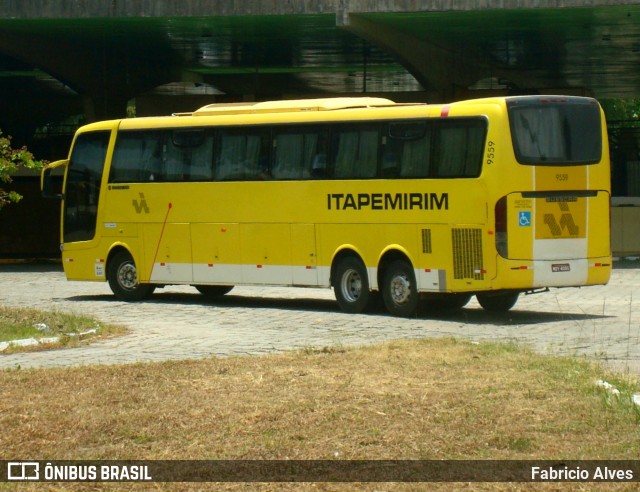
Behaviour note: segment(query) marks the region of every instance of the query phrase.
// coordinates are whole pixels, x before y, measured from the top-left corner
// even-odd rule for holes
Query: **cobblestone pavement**
[[[640,263],[618,263],[609,285],[582,288],[554,289],[546,293],[521,297],[515,308],[508,313],[497,315],[484,312],[474,300],[464,310],[449,314],[425,313],[414,319],[394,318],[381,313],[357,315],[340,313],[330,289],[239,287],[217,301],[209,301],[190,286],[175,286],[156,291],[151,300],[141,303],[123,303],[113,297],[106,283],[67,282],[59,265],[37,264],[0,264],[0,304],[70,311],[94,316],[105,322],[127,325],[131,331],[127,335],[97,342],[80,348],[0,355],[0,368],[50,367],[95,364],[113,364],[248,354],[262,354],[299,348],[365,345],[385,340],[430,337],[460,337],[473,340],[502,340],[523,343],[545,353],[582,356],[603,361],[616,369],[640,375]]]

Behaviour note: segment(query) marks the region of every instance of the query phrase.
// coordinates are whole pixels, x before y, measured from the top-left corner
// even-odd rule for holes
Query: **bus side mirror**
[[[52,163],[44,168],[41,173],[41,193],[43,198],[49,198],[61,200],[65,197],[62,192],[62,177],[60,173],[53,173],[58,168],[68,166],[68,160],[60,160]],[[59,183],[56,183],[56,177],[60,177]]]

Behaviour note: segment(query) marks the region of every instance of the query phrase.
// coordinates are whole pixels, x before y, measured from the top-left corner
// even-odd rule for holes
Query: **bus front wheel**
[[[519,292],[506,292],[495,294],[489,293],[476,295],[478,302],[483,308],[485,310],[491,312],[506,312],[514,307],[519,297]]]
[[[335,268],[332,282],[336,299],[340,308],[345,312],[350,313],[359,313],[363,312],[367,309],[372,298],[369,286],[367,271],[365,265],[357,257],[349,256],[340,260]]]
[[[389,265],[385,270],[383,278],[382,294],[385,305],[389,313],[395,316],[406,317],[410,317],[416,314],[419,301],[419,295],[416,286],[415,274],[410,263],[403,260],[396,260]]]
[[[120,251],[109,262],[107,269],[107,277],[109,285],[112,291],[117,298],[128,302],[140,301],[151,295],[155,289],[155,286],[150,284],[140,284],[138,281],[137,269],[134,260],[128,252]]]

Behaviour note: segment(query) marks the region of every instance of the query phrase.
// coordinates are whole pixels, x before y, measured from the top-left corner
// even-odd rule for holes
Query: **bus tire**
[[[332,282],[336,299],[341,310],[348,313],[361,313],[368,309],[372,297],[369,286],[367,270],[365,266],[359,258],[352,256],[348,256],[339,260],[334,271]]]
[[[194,287],[203,295],[209,298],[214,298],[223,296],[231,291],[235,287],[232,285],[195,285]]]
[[[107,277],[109,285],[113,293],[118,299],[129,302],[133,302],[142,300],[150,296],[156,288],[151,284],[140,284],[138,281],[137,269],[134,260],[128,252],[122,251],[115,254],[109,262],[107,269]]]
[[[414,271],[411,264],[403,260],[395,260],[385,270],[383,278],[382,292],[383,300],[388,312],[394,316],[405,317],[411,317],[416,315],[419,299]]]
[[[494,293],[478,294],[476,296],[477,300],[484,310],[491,312],[506,312],[514,307],[519,297],[520,292],[502,292],[504,293],[492,294]]]

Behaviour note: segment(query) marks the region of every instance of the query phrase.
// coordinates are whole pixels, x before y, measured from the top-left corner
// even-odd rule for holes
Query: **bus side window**
[[[160,157],[161,133],[156,131],[123,131],[118,134],[115,147],[109,179],[111,183],[143,182],[156,180],[160,171]]]
[[[182,129],[173,131],[170,139],[165,142],[164,153],[164,176],[167,181],[210,181],[213,177],[213,141],[212,134],[200,128],[194,129]]]
[[[363,124],[354,124],[334,127],[333,140],[334,159],[333,163],[334,177],[340,179],[352,179],[375,178],[378,173],[378,161],[380,146],[380,134],[379,125]]]
[[[435,125],[434,130],[434,144],[435,148],[434,157],[434,177],[476,177],[480,175],[482,163],[486,130],[486,121],[479,119],[449,122]]]
[[[174,145],[172,139],[166,139],[163,145],[162,162],[162,181],[183,181],[187,175],[186,150],[178,147]]]
[[[402,154],[402,142],[390,137],[389,138],[385,138],[383,146],[382,165],[381,173],[383,178],[395,178],[399,176],[401,172],[400,157]]]
[[[209,181],[213,179],[213,144],[214,142],[212,133],[207,133],[203,142],[199,145],[190,149],[189,159],[190,157],[189,175],[190,181]]]
[[[329,175],[327,153],[323,152],[318,152],[313,158],[311,165],[311,177],[314,179],[327,179],[330,177]]]
[[[430,173],[431,133],[427,126],[425,121],[406,121],[404,122],[393,122],[389,124],[387,141],[383,155],[383,177],[390,177],[423,178],[428,177]]]
[[[141,174],[140,161],[144,151],[144,141],[135,135],[120,133],[117,137],[109,178],[109,182],[116,183],[137,182],[141,180]]]
[[[401,166],[401,177],[411,177],[422,178],[429,177],[431,169],[431,132],[426,132],[422,139],[404,142]]]
[[[247,129],[225,129],[220,132],[215,158],[214,173],[215,180],[258,180],[268,178],[270,173],[268,166],[269,160],[269,130],[265,128],[249,128]]]
[[[309,129],[285,129],[277,132],[274,138],[274,155],[272,173],[274,179],[298,179],[320,178],[326,170],[327,131],[321,128]]]

